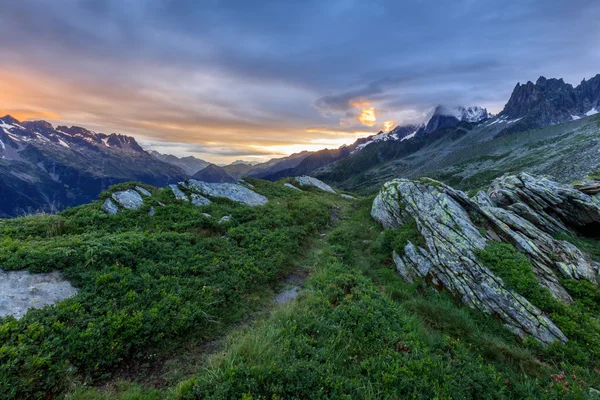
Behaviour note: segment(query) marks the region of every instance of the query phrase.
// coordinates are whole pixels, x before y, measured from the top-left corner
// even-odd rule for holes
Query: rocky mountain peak
[[[8,114],[1,118],[0,117],[0,121],[1,121],[5,124],[13,125],[14,124],[20,124],[20,121],[19,121],[10,115],[9,116]]]
[[[473,123],[477,123],[488,118],[489,114],[486,109],[478,106],[469,107],[457,106],[452,107],[444,105],[438,105],[435,109],[432,116],[428,122],[424,130],[425,133],[431,133],[438,129],[448,127],[455,126],[462,121]]]
[[[126,150],[130,150],[138,152],[145,152],[141,146],[137,142],[133,137],[120,134],[111,133],[108,137],[106,144],[111,147],[115,147]]]
[[[571,84],[565,83],[563,79],[547,78],[540,75],[535,84],[530,81],[523,85],[517,83],[508,102],[499,116],[509,120],[519,120],[520,122],[511,126],[507,133],[527,130],[544,126],[552,125],[571,120],[585,117],[596,113],[595,109],[600,105],[600,75],[587,81],[584,79],[579,86],[574,88]]]

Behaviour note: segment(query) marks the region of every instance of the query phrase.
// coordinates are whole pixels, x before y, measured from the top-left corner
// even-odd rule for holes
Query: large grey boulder
[[[543,343],[566,342],[567,338],[551,320],[525,298],[505,286],[502,280],[488,269],[477,257],[476,251],[485,247],[488,241],[473,222],[472,217],[486,218],[480,206],[463,193],[438,182],[430,180],[411,181],[404,179],[396,179],[385,184],[374,201],[371,215],[386,228],[395,228],[414,221],[425,244],[422,248],[409,241],[401,253],[393,253],[398,273],[409,282],[420,277],[434,287],[446,289],[467,306],[498,317],[512,331],[520,337],[530,335]]]
[[[101,209],[105,212],[110,215],[116,215],[119,210],[118,206],[109,198],[106,198],[105,201],[101,207]]]
[[[239,202],[251,206],[259,206],[267,203],[268,199],[244,186],[233,183],[211,183],[199,181],[194,179],[190,179],[179,184],[189,190],[206,196],[217,197],[224,197],[236,202]]]
[[[552,234],[558,232],[571,231],[585,234],[600,228],[600,198],[586,194],[571,185],[557,183],[545,177],[532,176],[526,173],[516,175],[504,176],[493,181],[488,190],[488,194],[494,205],[511,211],[530,221],[540,229]],[[589,188],[583,187],[584,191]]]
[[[132,210],[136,210],[140,208],[143,204],[143,199],[139,193],[136,190],[130,189],[125,191],[119,191],[112,194],[112,198],[120,205],[124,208]]]
[[[321,181],[313,177],[307,176],[297,176],[299,177],[295,177],[295,181],[300,185],[305,186],[311,186],[327,192],[334,193],[336,193],[335,190],[328,185]]]

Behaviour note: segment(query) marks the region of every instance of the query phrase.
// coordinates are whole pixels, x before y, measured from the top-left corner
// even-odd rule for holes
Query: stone
[[[231,216],[227,215],[228,216],[223,216],[219,221],[218,223],[221,224],[228,222],[231,220]]]
[[[527,256],[532,263],[533,271],[540,283],[551,291],[553,296],[570,303],[572,298],[561,284],[558,275],[571,279],[585,279],[596,285],[597,275],[597,268],[589,257],[583,254],[580,250],[570,243],[555,239],[547,233],[539,229],[532,223],[513,212],[494,206],[488,196],[483,192],[479,192],[476,197],[476,201],[481,207],[478,211],[487,219],[486,223],[490,225],[497,239],[512,244],[516,249]]]
[[[194,193],[192,193],[191,196],[191,201],[193,205],[198,206],[202,206],[210,204],[211,202],[210,200],[198,194]]]
[[[135,190],[143,196],[149,197],[151,196],[151,192],[144,188],[136,185]]]
[[[542,230],[551,234],[568,231],[585,235],[591,233],[596,234],[600,228],[600,198],[591,196],[570,185],[557,183],[546,177],[538,177],[525,173],[515,175],[504,176],[493,181],[487,192],[494,205],[511,211],[528,220]]]
[[[303,191],[302,190],[290,183],[285,183],[284,186],[289,188],[292,189],[299,191]]]
[[[185,201],[189,201],[188,197],[187,196],[184,192],[179,189],[178,185],[174,184],[170,184],[169,186],[171,189],[176,199],[176,200]]]
[[[138,210],[143,204],[143,199],[139,193],[136,190],[131,189],[124,191],[119,191],[112,194],[112,198],[120,205],[125,209],[134,210]]]
[[[119,210],[118,206],[109,198],[106,198],[105,201],[101,207],[101,209],[105,212],[110,215],[116,215]]]
[[[351,200],[355,200],[357,199],[353,196],[346,194],[340,194],[341,197],[345,199]]]
[[[211,183],[199,181],[194,179],[190,179],[180,184],[185,188],[202,195],[213,197],[224,197],[236,202],[242,203],[251,206],[258,206],[266,204],[269,200],[267,198],[241,185],[233,183]]]
[[[436,181],[425,179],[415,181],[396,179],[385,184],[373,202],[371,216],[386,228],[393,229],[414,221],[425,244],[421,247],[409,241],[401,254],[394,252],[393,256],[397,271],[404,280],[412,282],[419,277],[438,290],[446,290],[467,306],[498,317],[513,333],[522,338],[530,335],[546,345],[557,341],[565,343],[569,340],[560,329],[539,309],[522,296],[506,287],[501,279],[486,267],[476,255],[477,250],[485,248],[488,242],[471,218],[487,219],[480,206],[463,193]]]
[[[149,211],[148,215],[152,217],[153,216],[155,215],[155,209],[152,205]]]
[[[321,181],[315,178],[308,176],[297,176],[299,177],[295,177],[295,181],[300,185],[305,186],[309,186],[317,188],[324,191],[332,193],[336,193],[335,190],[328,185]]]
[[[39,273],[33,274],[27,271],[6,271],[0,270],[0,318],[11,315],[18,319],[22,318],[30,308],[41,308],[47,305],[51,305],[73,296],[77,293],[77,289],[64,279],[59,272],[43,273]]]
[[[210,218],[212,217],[211,214],[205,213],[200,214],[203,215],[205,217]]]

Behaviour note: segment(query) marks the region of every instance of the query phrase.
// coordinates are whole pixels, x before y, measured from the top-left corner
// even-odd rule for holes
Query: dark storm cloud
[[[29,82],[27,92],[15,86],[0,96],[0,109],[33,109],[55,113],[70,121],[144,134],[149,137],[186,143],[207,142],[225,145],[240,136],[244,145],[266,146],[276,144],[310,143],[321,136],[306,129],[312,125],[344,130],[354,129],[362,107],[368,104],[376,110],[378,124],[388,119],[414,122],[438,103],[480,105],[499,112],[517,81],[535,80],[538,76],[561,77],[574,84],[600,72],[599,28],[600,4],[595,0],[510,0],[506,1],[466,0],[360,1],[356,0],[308,1],[128,0],[11,0],[3,3],[0,15],[0,79],[11,78]]]

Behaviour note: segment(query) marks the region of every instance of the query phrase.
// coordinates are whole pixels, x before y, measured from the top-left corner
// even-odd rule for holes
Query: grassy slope
[[[307,239],[329,225],[333,196],[302,193],[267,182],[255,182],[258,191],[270,197],[270,203],[264,207],[252,208],[220,199],[203,208],[177,202],[168,190],[157,190],[139,211],[125,211],[112,218],[99,210],[101,202],[75,208],[54,216],[37,216],[0,221],[0,264],[5,270],[28,268],[32,273],[58,269],[80,290],[76,296],[53,307],[30,311],[21,321],[11,317],[0,319],[0,398],[43,398],[68,389],[74,382],[108,379],[118,366],[151,359],[161,347],[173,347],[188,335],[206,340],[221,334],[250,311],[261,306],[261,295],[286,274],[293,261],[301,255]],[[217,222],[223,215],[231,215],[233,220],[220,226]],[[154,218],[146,215],[152,205],[157,210]],[[212,213],[212,218],[203,217],[204,212]]]
[[[563,346],[544,349],[532,342],[520,343],[496,320],[456,304],[448,295],[436,293],[422,284],[405,285],[395,274],[389,255],[394,247],[408,238],[414,239],[415,233],[408,230],[382,234],[380,228],[369,216],[370,198],[356,203],[356,208],[343,207],[341,220],[327,236],[313,240],[309,255],[298,262],[297,267],[313,272],[298,300],[274,308],[273,312],[253,322],[251,326],[237,329],[227,336],[224,347],[203,362],[196,376],[160,393],[136,386],[105,392],[78,389],[68,399],[114,399],[163,397],[182,399],[355,398],[490,398],[587,398],[589,386],[600,387],[600,378],[594,369],[597,359],[578,359],[579,354]],[[486,260],[491,263],[497,261],[497,254],[490,250]]]
[[[209,286],[240,293],[225,301],[227,306],[207,313],[222,323],[192,319],[190,325],[159,338],[171,344],[164,347],[135,331],[120,343],[137,339],[131,346],[140,354],[125,353],[107,368],[89,370],[82,365],[64,399],[256,398],[587,398],[589,386],[600,388],[595,350],[582,355],[587,343],[575,337],[574,344],[543,349],[532,342],[520,343],[496,320],[457,305],[448,295],[435,293],[422,284],[407,285],[395,275],[390,251],[416,235],[410,228],[385,233],[369,216],[371,200],[345,201],[336,196],[316,192],[298,193],[281,188],[281,184],[254,181],[258,191],[272,198],[269,207],[252,209],[221,202],[200,210],[187,205],[170,204],[155,221],[128,214],[112,219],[94,214],[95,205],[72,210],[59,217],[39,217],[2,222],[4,241],[33,256],[31,241],[52,242],[74,235],[85,235],[91,225],[97,233],[93,240],[114,245],[113,235],[149,232],[209,239],[211,244],[234,241],[236,246],[219,247],[211,256],[232,254],[230,260],[220,263]],[[180,243],[187,261],[174,274],[169,264],[181,255],[170,247],[163,260],[152,251],[152,268],[156,268],[157,279],[142,275],[155,284],[169,277],[164,290],[175,289],[176,296],[137,299],[131,304],[112,304],[113,311],[126,316],[129,305],[147,311],[156,306],[155,301],[185,299],[148,321],[164,331],[191,308],[204,305],[194,300],[199,287],[186,293],[189,284],[206,285],[206,257],[195,261],[199,249],[186,239]],[[197,362],[159,388],[138,376],[129,377],[138,384],[110,380],[103,388],[88,389],[81,385],[82,379],[116,371],[119,365],[130,366],[152,354],[174,352],[167,364],[175,369],[195,358]],[[272,306],[272,312],[264,312],[249,324],[234,326],[247,312],[267,305],[273,283],[288,271],[301,269],[311,272],[300,298],[288,304]],[[116,285],[94,303],[90,297],[77,297],[54,308],[29,313],[15,332],[27,332],[38,324],[47,327],[64,317],[60,310],[74,303],[102,308],[107,299],[118,301],[120,292],[126,297],[132,292]],[[62,268],[70,278],[96,276],[90,288],[82,283],[82,291],[95,290],[100,276],[115,274],[114,256],[96,255]],[[480,256],[499,273],[528,270],[510,248],[492,249]],[[587,311],[583,302],[594,298],[598,292],[589,288],[573,287],[582,303],[577,305],[576,315],[566,315],[561,323],[573,325],[583,318],[597,330],[598,309],[591,304]],[[223,345],[216,345],[209,358],[189,345],[226,333]],[[232,212],[235,222],[230,228],[209,224],[198,214],[208,210],[217,218]],[[16,338],[7,343],[38,348],[38,357],[49,351],[39,346],[49,339],[37,336],[36,340]],[[283,253],[267,275],[254,281],[265,272],[262,263],[279,250]],[[108,343],[120,337],[105,329],[84,344],[106,343],[106,334],[112,334]],[[136,263],[126,274],[143,273],[146,264],[135,257],[119,263]],[[306,227],[300,236],[272,234],[293,226]],[[325,238],[316,234],[326,229],[333,208],[339,218]],[[599,250],[594,241],[568,238],[593,253]],[[55,258],[51,245],[34,248]],[[15,321],[4,321],[0,335],[6,334]],[[528,279],[518,290],[537,290]],[[158,192],[157,199],[167,200],[168,193]],[[3,246],[2,257],[15,253]],[[178,282],[177,275],[197,278]],[[93,353],[78,362],[95,360]],[[246,286],[236,289],[231,279]],[[308,248],[299,245],[310,237]],[[45,259],[38,255],[34,266]],[[151,248],[166,240],[162,236]],[[221,270],[229,264],[238,268]],[[13,258],[14,266],[24,267]],[[0,357],[7,356],[3,346]],[[245,259],[250,252],[255,259]]]

